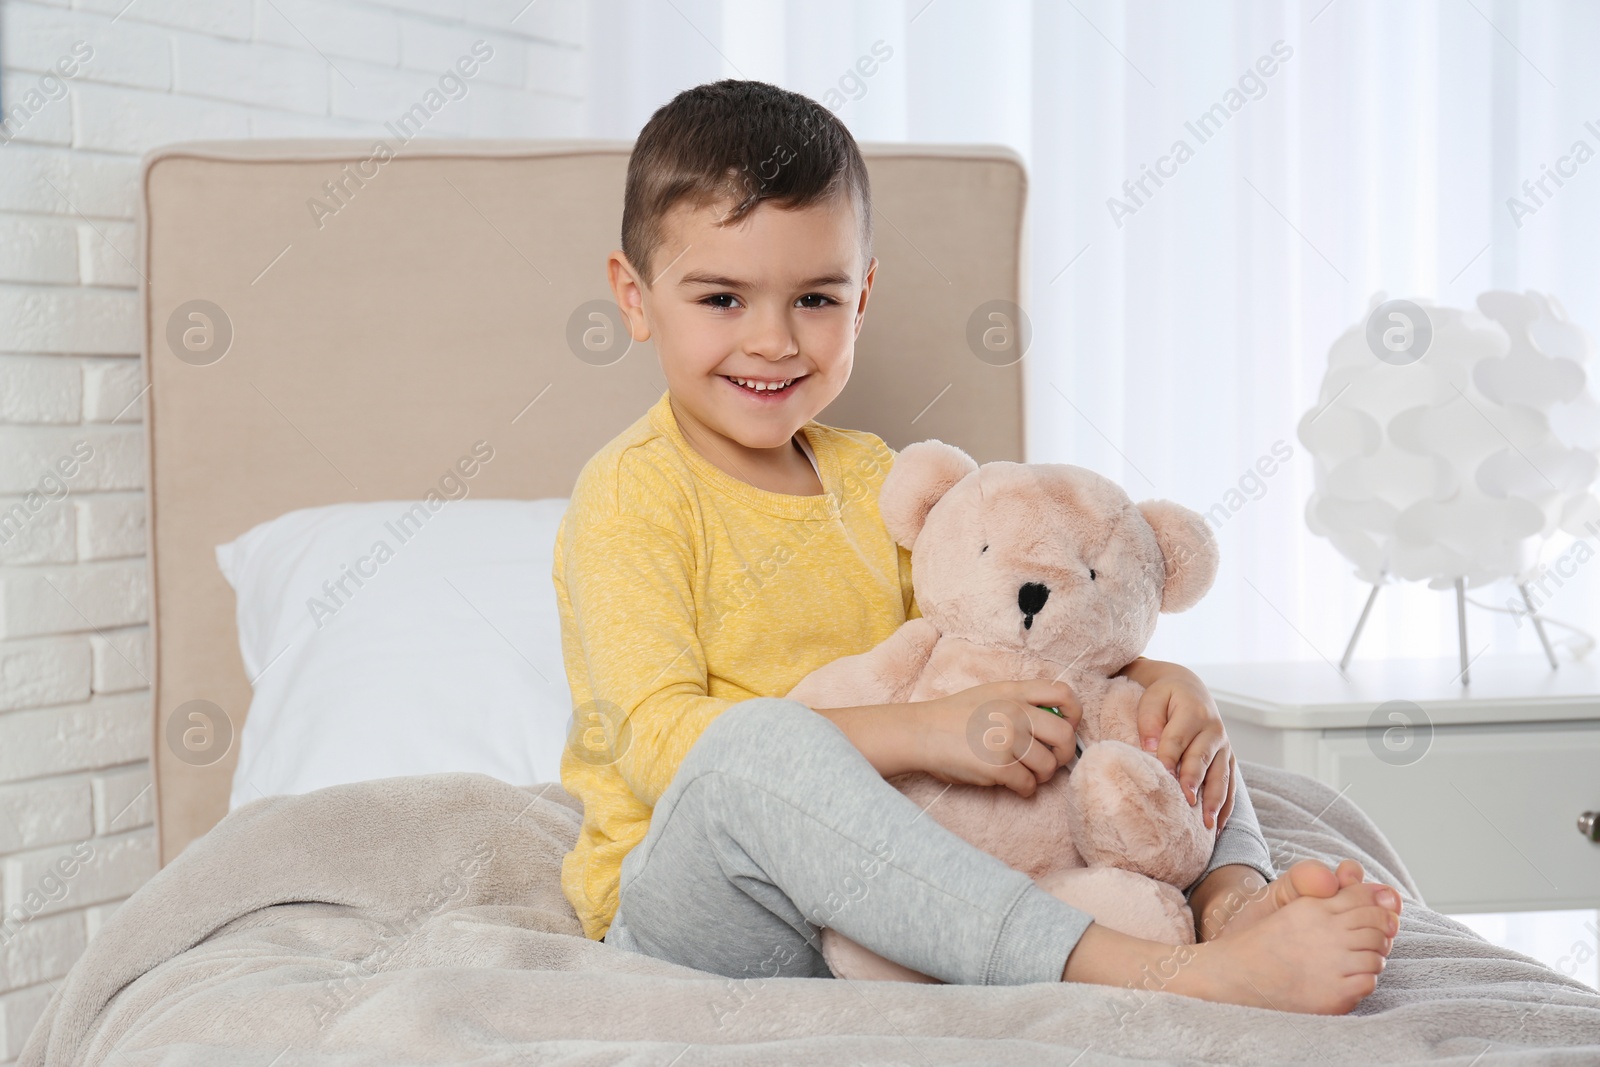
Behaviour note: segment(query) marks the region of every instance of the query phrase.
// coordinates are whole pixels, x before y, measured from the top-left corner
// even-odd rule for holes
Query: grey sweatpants
[[[1009,984],[1059,981],[1069,954],[1093,918],[1041,890],[1029,877],[952,834],[886,781],[832,721],[793,700],[760,697],[730,706],[703,731],[654,809],[647,837],[626,856],[620,871],[620,904],[605,943],[729,977],[827,977],[831,974],[820,952],[820,928],[826,925],[887,958],[950,983]],[[1245,863],[1273,878],[1272,861],[1241,780],[1231,818],[1218,841],[1209,871],[1226,863]]]

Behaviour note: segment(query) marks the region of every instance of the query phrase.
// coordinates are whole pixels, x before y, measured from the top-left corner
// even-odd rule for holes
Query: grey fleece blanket
[[[1408,873],[1373,824],[1356,807],[1309,778],[1254,765],[1247,769],[1258,814],[1281,866],[1297,858],[1353,856],[1407,896],[1400,936],[1377,990],[1351,1017],[1323,1018],[1212,1004],[1171,994],[1064,984],[999,987],[932,986],[815,979],[726,979],[587,941],[559,886],[560,861],[575,839],[581,808],[556,784],[519,789],[483,776],[458,774],[391,779],[254,802],[233,813],[122,905],[62,984],[23,1051],[19,1065],[203,1064],[207,1067],[538,1063],[671,1065],[738,1064],[1168,1064],[1600,1063],[1600,997],[1533,961],[1494,947],[1422,905]]]

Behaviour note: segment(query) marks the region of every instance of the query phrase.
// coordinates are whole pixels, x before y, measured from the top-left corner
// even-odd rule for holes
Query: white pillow
[[[519,785],[558,780],[560,757],[572,713],[561,654],[558,612],[551,575],[555,537],[566,500],[439,500],[432,511],[424,501],[353,503],[296,510],[257,526],[215,551],[219,567],[237,593],[237,619],[243,663],[255,686],[230,797],[230,809],[263,795],[303,793],[327,786],[390,776],[473,770]]]

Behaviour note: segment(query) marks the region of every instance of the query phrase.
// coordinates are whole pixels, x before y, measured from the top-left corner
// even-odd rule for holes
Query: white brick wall
[[[150,646],[135,206],[139,155],[163,142],[204,138],[378,136],[480,40],[494,48],[468,87],[428,121],[426,136],[582,137],[585,17],[579,0],[141,0],[0,0],[0,274],[0,1067],[14,1059],[56,985],[111,913],[157,869],[150,770]]]

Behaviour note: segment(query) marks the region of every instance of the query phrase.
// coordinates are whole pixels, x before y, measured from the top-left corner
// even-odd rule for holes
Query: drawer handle
[[[1578,828],[1581,834],[1593,842],[1600,842],[1600,813],[1589,811],[1581,814],[1577,821]]]

